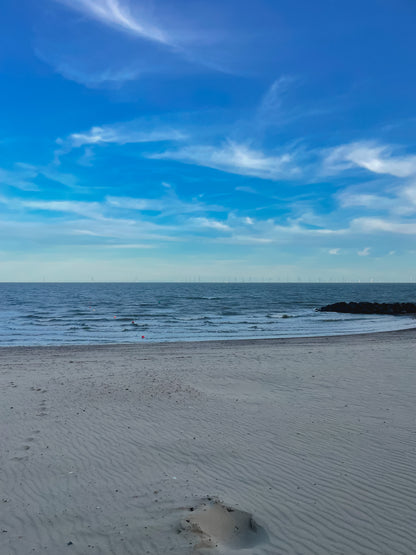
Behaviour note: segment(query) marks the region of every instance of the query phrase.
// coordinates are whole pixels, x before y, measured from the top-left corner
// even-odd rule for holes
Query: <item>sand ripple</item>
[[[5,401],[0,406],[2,487],[0,554],[25,555],[34,552],[117,555],[212,553],[249,553],[253,555],[377,555],[410,555],[415,553],[416,445],[414,335],[395,334],[364,338],[240,343],[53,349],[4,349],[0,351],[1,387]]]

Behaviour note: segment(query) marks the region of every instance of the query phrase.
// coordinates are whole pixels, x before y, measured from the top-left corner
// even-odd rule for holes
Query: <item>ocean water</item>
[[[416,326],[416,319],[406,316],[354,315],[316,312],[315,308],[338,301],[401,302],[416,302],[416,284],[350,284],[268,283],[0,283],[0,346],[126,343],[257,338],[272,338],[335,335],[403,329]]]

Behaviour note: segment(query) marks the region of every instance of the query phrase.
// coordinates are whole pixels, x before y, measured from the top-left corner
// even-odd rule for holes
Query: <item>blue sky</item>
[[[0,123],[0,281],[173,281],[202,280],[343,281],[415,281],[416,277],[416,77],[414,69],[416,6],[413,0],[227,0],[36,0],[18,0],[2,5],[0,23],[1,112]]]

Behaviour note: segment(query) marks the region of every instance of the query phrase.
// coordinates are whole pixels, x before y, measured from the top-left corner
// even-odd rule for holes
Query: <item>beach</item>
[[[324,554],[414,554],[416,550],[416,408],[416,330],[334,337],[119,345],[46,347],[6,347],[0,349],[1,419],[1,555],[51,554],[185,554],[192,553],[295,555]]]

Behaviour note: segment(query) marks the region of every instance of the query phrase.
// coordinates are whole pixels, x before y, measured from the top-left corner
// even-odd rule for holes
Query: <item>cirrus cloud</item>
[[[126,3],[118,0],[54,0],[66,5],[69,8],[80,12],[107,25],[112,26],[149,40],[169,45],[171,41],[165,31],[143,18],[135,15]]]
[[[163,152],[147,154],[150,159],[168,159],[211,168],[230,173],[274,180],[300,177],[301,169],[296,163],[292,154],[287,152],[276,155],[268,155],[247,145],[229,141],[219,146],[205,145],[191,145],[175,150],[167,150]]]
[[[327,152],[324,161],[324,172],[331,174],[340,172],[357,167],[365,169],[373,173],[380,174],[386,174],[400,178],[409,177],[416,174],[416,155],[394,155],[394,148],[390,145],[380,145],[376,143],[368,142],[357,142],[336,147]]]

